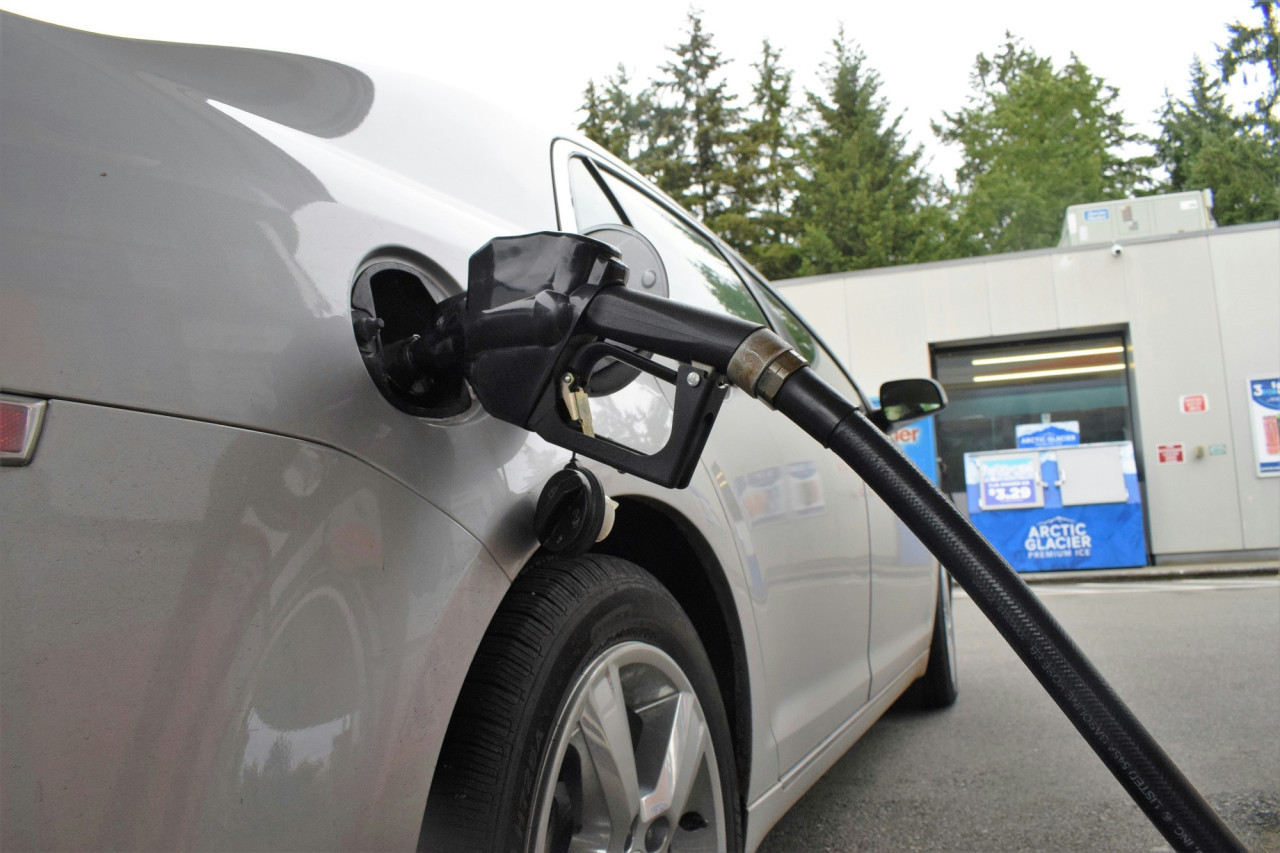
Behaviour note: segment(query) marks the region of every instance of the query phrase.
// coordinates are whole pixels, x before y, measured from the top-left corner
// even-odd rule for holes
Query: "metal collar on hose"
[[[728,365],[726,373],[730,381],[753,397],[762,400],[772,408],[775,396],[785,382],[795,371],[808,366],[808,362],[781,338],[769,330],[761,328],[750,334],[738,347]]]

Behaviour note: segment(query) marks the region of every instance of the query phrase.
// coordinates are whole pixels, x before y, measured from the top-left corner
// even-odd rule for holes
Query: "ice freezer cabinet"
[[[968,509],[973,522],[1018,572],[1135,567],[1147,565],[1145,525],[1132,442],[1110,442],[1045,449],[972,452],[964,455]]]

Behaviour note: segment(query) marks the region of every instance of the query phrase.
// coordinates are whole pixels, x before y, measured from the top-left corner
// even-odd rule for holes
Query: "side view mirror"
[[[887,429],[890,425],[904,423],[938,413],[947,406],[946,392],[937,381],[929,378],[916,378],[888,381],[880,386],[880,408],[871,414],[871,420],[883,429]]]

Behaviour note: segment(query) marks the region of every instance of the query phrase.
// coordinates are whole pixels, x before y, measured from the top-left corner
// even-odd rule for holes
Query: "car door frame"
[[[764,686],[770,697],[766,702],[784,776],[811,762],[815,753],[822,749],[834,732],[840,731],[865,708],[871,694],[870,650],[868,645],[871,634],[871,555],[865,484],[836,459],[827,460],[818,448],[811,448],[822,467],[833,469],[825,474],[833,484],[843,483],[856,510],[853,524],[846,523],[852,537],[844,562],[847,577],[841,582],[859,587],[842,591],[855,596],[852,609],[863,608],[858,631],[844,640],[856,649],[852,655],[842,653],[845,643],[831,643],[828,655],[845,660],[847,686],[838,700],[830,683],[811,685],[819,701],[796,702],[769,685]],[[553,163],[561,227],[577,222],[570,191],[570,160],[577,155],[587,161],[594,170],[607,172],[706,240],[738,279],[766,322],[777,332],[783,324],[758,291],[757,277],[733,250],[648,181],[606,154],[587,148],[574,140],[557,139],[553,145]],[[769,657],[759,610],[767,590],[757,564],[756,550],[744,523],[737,532],[743,566],[752,595],[752,612],[762,656]],[[746,513],[724,489],[720,495],[727,516],[738,520]],[[785,432],[795,431],[789,444],[803,444],[804,452],[811,452],[810,442],[788,423],[767,421]],[[601,185],[616,210],[627,220],[626,209],[605,182]],[[781,722],[777,711],[789,708],[787,722]],[[849,380],[863,406],[867,405],[855,383]],[[711,472],[713,479],[726,479],[718,468]],[[838,361],[831,357],[832,364],[848,379]],[[775,673],[794,668],[774,665]]]

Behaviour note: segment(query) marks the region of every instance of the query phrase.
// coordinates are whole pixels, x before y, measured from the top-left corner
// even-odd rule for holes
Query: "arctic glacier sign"
[[[1147,559],[1145,526],[1132,443],[1118,442],[1028,450],[986,451],[965,454],[968,507],[972,522],[1019,572],[1073,569],[1093,569],[1146,566]],[[1066,464],[1084,453],[1112,458],[1112,471]],[[1089,471],[1094,479],[1106,474],[1106,489],[1092,489],[1074,473],[1066,483],[1066,469]]]
[[[1086,558],[1091,556],[1093,538],[1090,533],[1086,522],[1061,516],[1056,517],[1031,524],[1024,545],[1028,558],[1038,560],[1069,557]]]
[[[1079,445],[1081,441],[1081,433],[1079,421],[1064,421],[1057,422],[1015,425],[1016,444],[1019,449],[1039,449]]]

